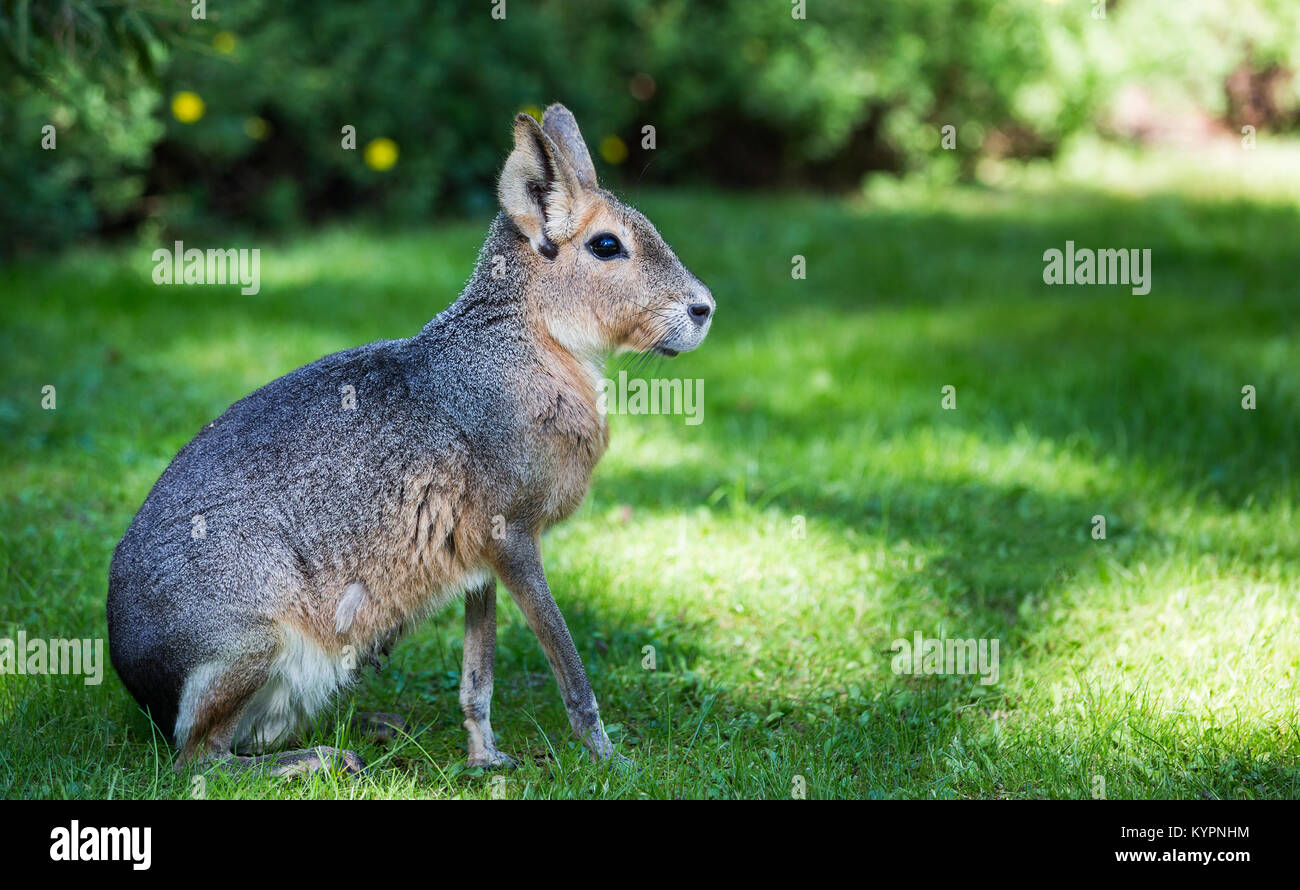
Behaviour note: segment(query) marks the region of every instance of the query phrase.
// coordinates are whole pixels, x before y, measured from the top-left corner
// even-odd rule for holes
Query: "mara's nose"
[[[689,315],[694,322],[701,325],[708,320],[714,308],[708,303],[704,302],[696,302],[691,304],[688,308]]]

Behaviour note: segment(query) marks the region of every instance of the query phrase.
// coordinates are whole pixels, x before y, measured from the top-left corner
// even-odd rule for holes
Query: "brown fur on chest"
[[[527,443],[530,509],[542,529],[572,515],[586,495],[592,471],[608,447],[609,429],[607,420],[599,410],[589,372],[570,354],[546,338],[543,359],[544,372],[530,383],[529,416],[531,420],[531,441]]]

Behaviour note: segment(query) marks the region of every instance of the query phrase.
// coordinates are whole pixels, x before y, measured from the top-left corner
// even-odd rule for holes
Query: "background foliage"
[[[1120,89],[1138,84],[1164,107],[1185,106],[1230,129],[1296,127],[1300,25],[1287,0],[1110,1],[1104,21],[1085,0],[915,0],[903,3],[808,0],[805,20],[793,20],[788,0],[612,0],[598,4],[509,0],[504,21],[493,19],[491,2],[393,0],[378,5],[300,0],[209,2],[200,21],[183,0],[0,0],[0,228],[7,246],[49,247],[94,231],[190,232],[211,222],[277,229],[364,209],[397,221],[485,209],[508,136],[507,114],[559,100],[573,108],[617,185],[704,180],[731,186],[810,185],[837,189],[856,186],[868,170],[917,171],[942,179],[971,175],[981,156],[1052,156],[1075,133],[1106,127]],[[365,145],[382,137],[397,147],[397,162],[385,170],[366,165]],[[183,123],[172,105],[177,93],[192,93],[202,101],[202,116]],[[937,152],[942,125],[957,126],[961,152]],[[40,149],[41,126],[57,126],[58,150]],[[341,150],[340,129],[356,127],[357,151]],[[656,127],[657,149],[640,148],[645,124]]]

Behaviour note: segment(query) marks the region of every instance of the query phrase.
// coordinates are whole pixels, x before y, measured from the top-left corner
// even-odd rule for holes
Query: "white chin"
[[[665,354],[677,354],[689,352],[697,348],[703,341],[708,333],[709,325],[707,324],[693,332],[691,336],[683,336],[676,334],[659,342],[655,347],[655,351]]]

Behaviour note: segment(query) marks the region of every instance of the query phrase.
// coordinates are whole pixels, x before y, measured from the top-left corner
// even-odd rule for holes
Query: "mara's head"
[[[651,351],[670,356],[697,348],[708,331],[716,304],[708,289],[687,270],[646,217],[598,186],[592,159],[573,115],[558,103],[547,108],[541,125],[525,113],[515,116],[514,145],[497,186],[501,207],[527,244],[530,271],[527,297],[555,340],[575,354],[586,357],[613,350]]]

